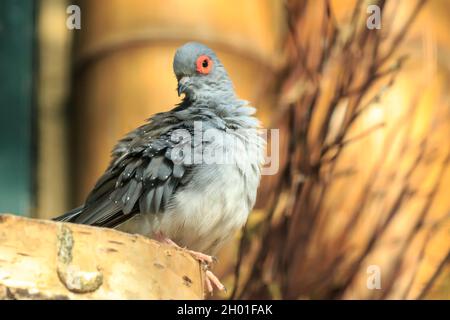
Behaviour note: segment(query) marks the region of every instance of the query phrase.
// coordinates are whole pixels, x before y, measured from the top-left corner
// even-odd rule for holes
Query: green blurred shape
[[[29,215],[32,207],[33,173],[32,162],[33,152],[33,78],[34,12],[35,2],[31,0],[0,0],[0,7],[0,151],[0,212],[8,212],[23,215]]]

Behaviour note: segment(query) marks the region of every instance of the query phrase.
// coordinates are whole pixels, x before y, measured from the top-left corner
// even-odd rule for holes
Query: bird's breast
[[[202,164],[194,166],[191,181],[177,192],[169,211],[161,216],[160,227],[162,232],[190,249],[205,252],[213,252],[233,236],[236,231],[244,225],[256,199],[256,194],[260,179],[260,167],[262,160],[262,150],[260,146],[250,141],[250,146],[240,132],[238,140],[232,133],[223,133],[222,139],[216,139],[215,144],[210,151],[223,152],[227,153],[225,161],[218,163],[204,159]],[[204,155],[209,152],[205,147]]]
[[[157,232],[161,232],[180,245],[193,250],[214,254],[220,246],[226,242],[244,225],[256,199],[256,194],[260,179],[260,166],[262,162],[263,154],[262,144],[253,143],[240,133],[237,140],[233,133],[220,133],[224,135],[219,139],[215,139],[213,144],[203,150],[203,155],[209,158],[202,159],[201,163],[192,165],[191,178],[187,184],[177,189],[164,213],[139,215],[126,231],[132,231],[150,236]],[[220,161],[212,159],[213,154],[217,155],[221,152],[227,152],[226,161]]]

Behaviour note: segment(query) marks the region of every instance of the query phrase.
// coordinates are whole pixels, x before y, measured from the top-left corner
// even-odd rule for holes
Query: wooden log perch
[[[0,299],[203,299],[203,285],[204,273],[199,263],[184,250],[165,245],[139,235],[131,235],[114,230],[74,224],[32,219],[9,215],[0,215]]]

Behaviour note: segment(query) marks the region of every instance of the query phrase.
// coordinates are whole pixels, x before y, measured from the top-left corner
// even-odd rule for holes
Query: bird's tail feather
[[[56,221],[65,222],[70,222],[75,220],[82,212],[84,208],[85,207],[81,206],[76,208],[75,208],[64,214],[60,216],[53,218],[52,220]]]

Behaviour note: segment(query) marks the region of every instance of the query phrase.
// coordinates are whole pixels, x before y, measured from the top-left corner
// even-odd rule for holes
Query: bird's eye
[[[209,74],[212,68],[213,62],[210,57],[209,57],[205,55],[202,55],[198,57],[196,63],[196,69],[198,73],[205,74]]]

